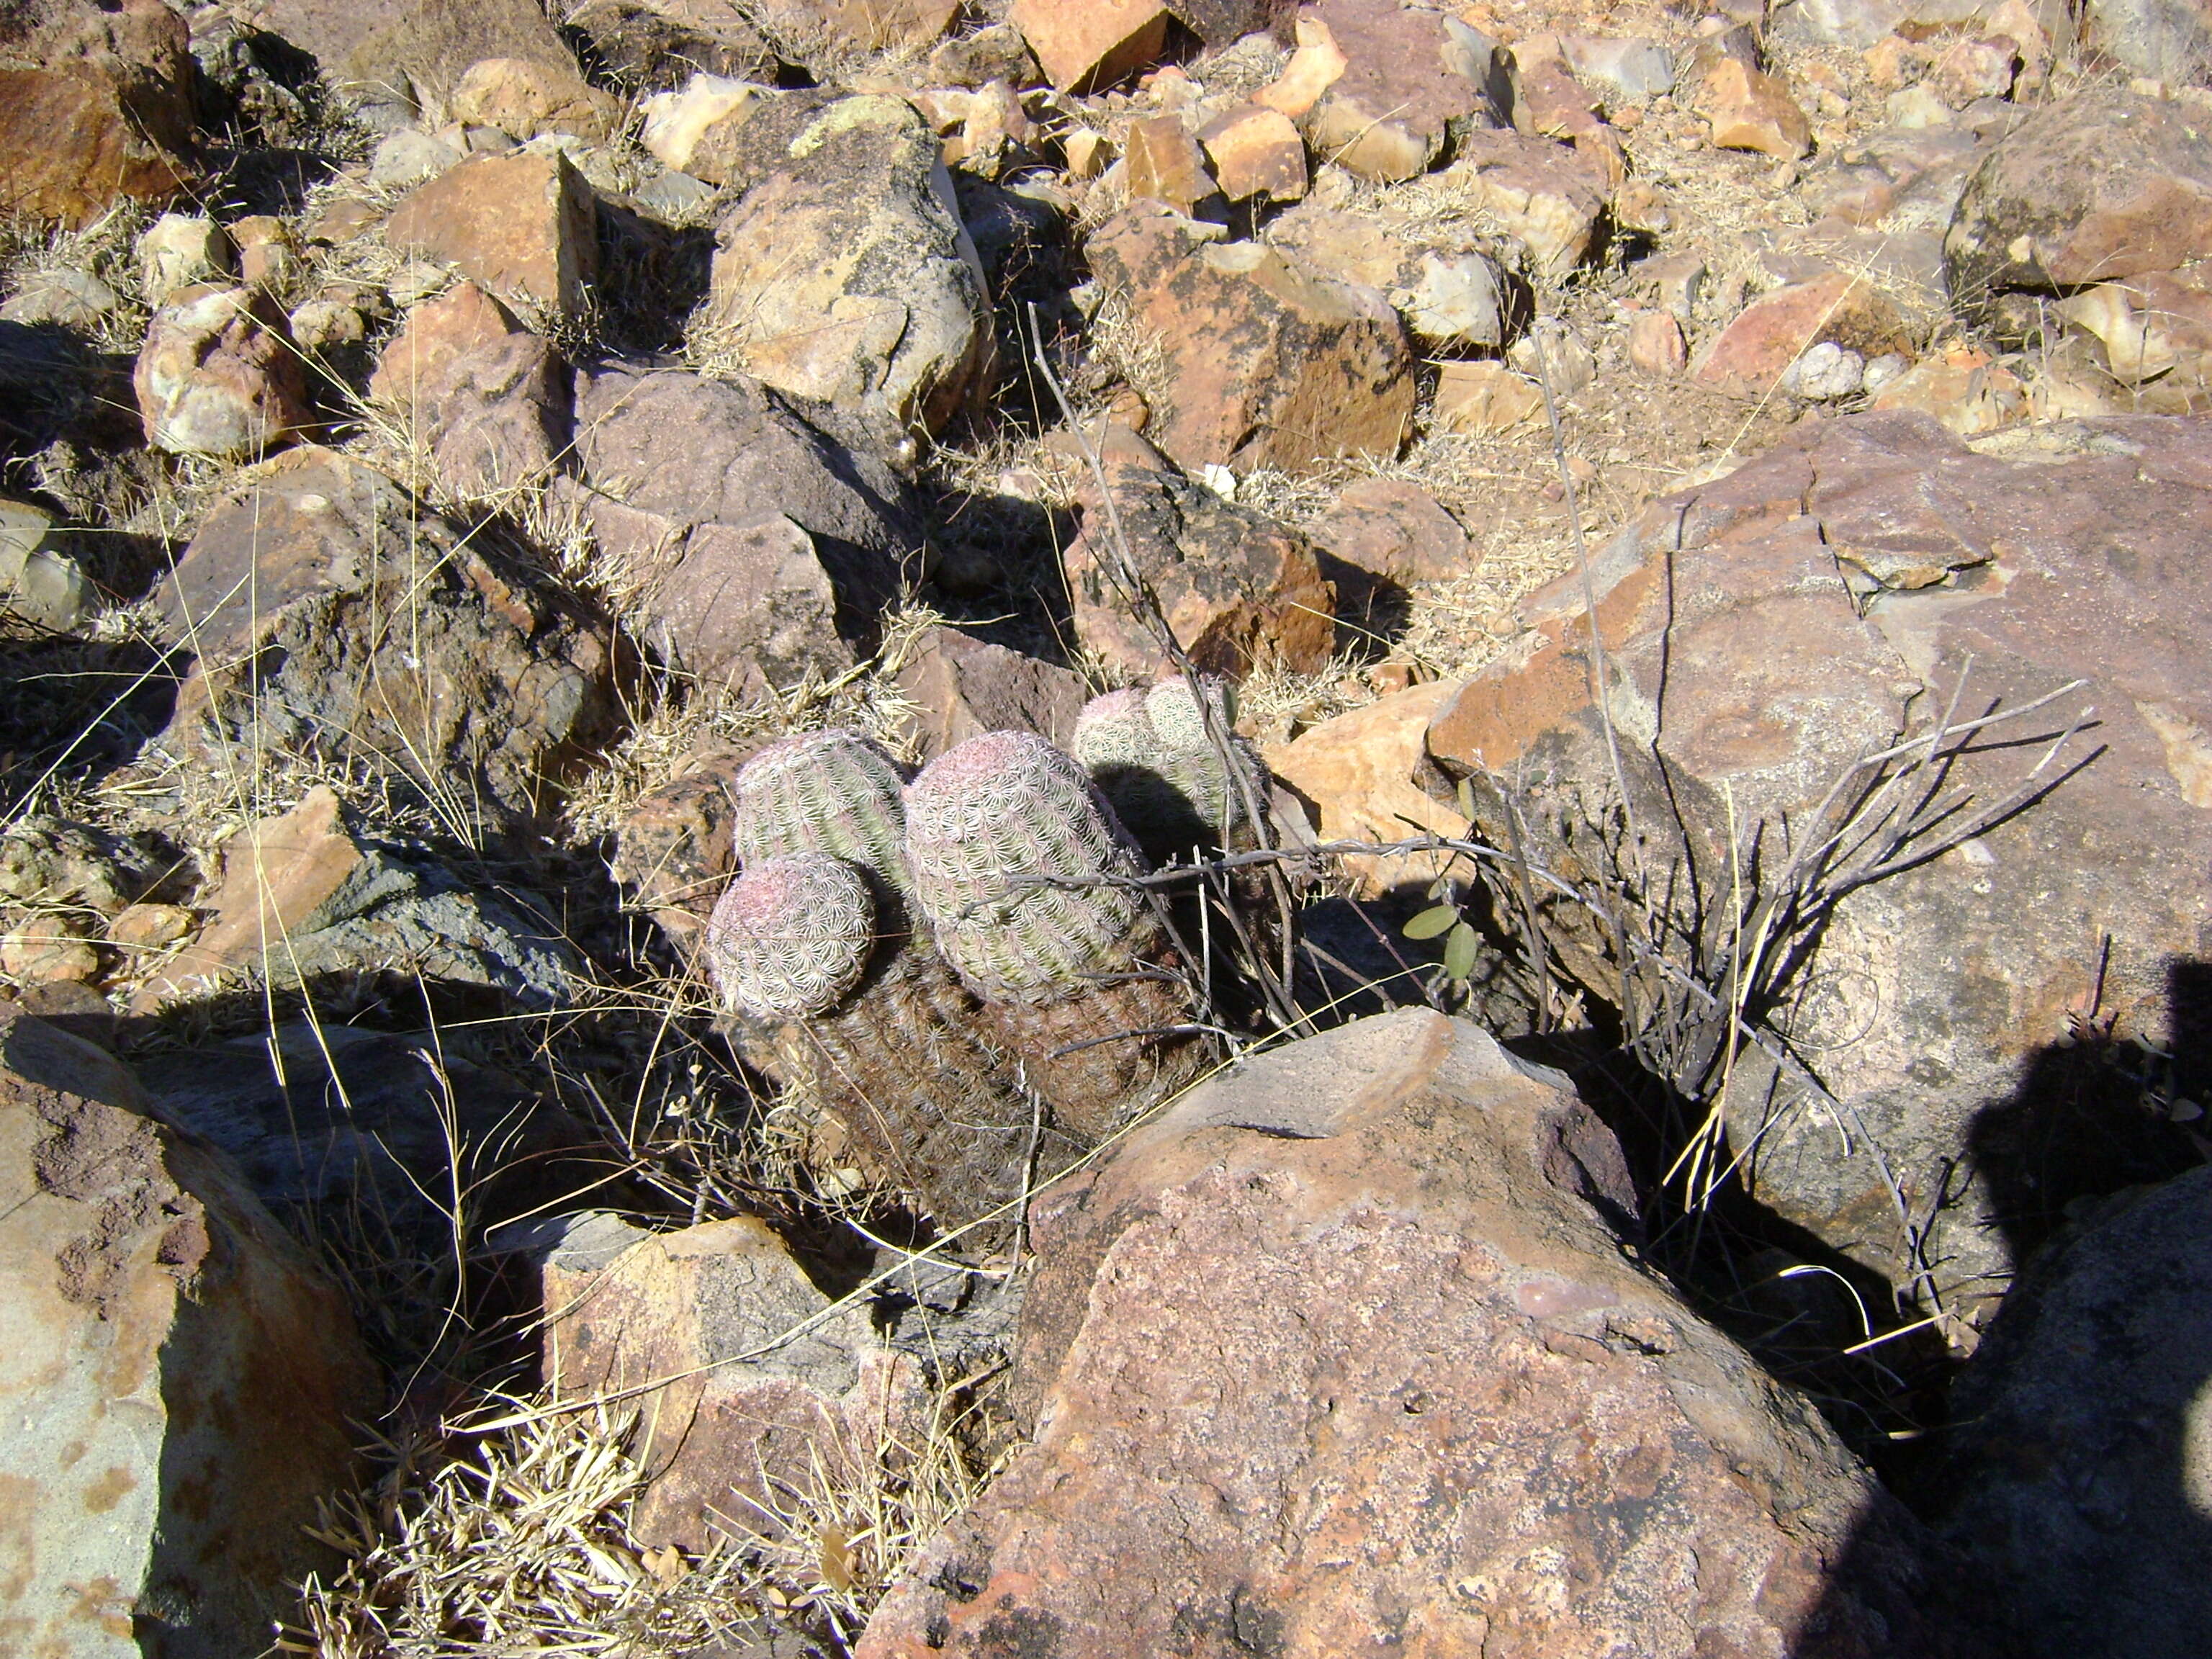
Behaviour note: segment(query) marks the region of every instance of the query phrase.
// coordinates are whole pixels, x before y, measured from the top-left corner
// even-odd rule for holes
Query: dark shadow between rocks
[[[2202,1403],[2212,1388],[2212,1340],[2168,1328],[2146,1345],[2126,1319],[2130,1294],[2081,1304],[2070,1282],[2084,1267],[2075,1249],[2106,1222],[2212,1158],[2201,1102],[2212,1089],[2212,961],[2179,960],[2168,967],[2169,1051],[2112,1035],[2112,1022],[2093,1011],[2065,1041],[2039,1048],[2023,1066],[2016,1091],[1978,1112],[1969,1133],[1970,1176],[1984,1185],[2014,1268],[2014,1285],[1953,1390],[1950,1419],[1922,1463],[1892,1478],[1914,1509],[1930,1520],[1929,1577],[1954,1587],[1940,1644],[1918,1650],[1935,1656],[2001,1654],[2014,1659],[2191,1659],[2203,1650],[2201,1606],[2176,1565],[2212,1561],[2212,1518],[2189,1489]],[[2024,1408],[2060,1384],[2077,1390],[2069,1422]],[[2147,1297],[2160,1291],[2158,1263],[2117,1263]],[[1834,1659],[1814,1622],[1790,1659]],[[1837,1571],[1846,1581],[1858,1567],[1848,1552]],[[2054,1300],[2077,1304],[2053,1315]]]

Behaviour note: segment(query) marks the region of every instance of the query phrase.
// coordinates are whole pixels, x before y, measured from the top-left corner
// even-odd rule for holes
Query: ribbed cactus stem
[[[803,851],[831,854],[860,867],[871,878],[886,933],[904,931],[908,884],[903,856],[903,781],[898,764],[878,744],[855,731],[831,730],[785,738],[755,754],[738,773],[732,836],[742,864]]]
[[[1213,677],[1202,677],[1196,693],[1182,677],[1172,677],[1144,693],[1121,690],[1095,700],[1079,714],[1073,746],[1122,820],[1155,859],[1249,839],[1250,812],[1247,796],[1265,801],[1266,769],[1246,741],[1232,734],[1237,707],[1233,686]],[[1208,729],[1200,698],[1210,706],[1217,730],[1226,738],[1231,756],[1226,760]]]
[[[707,930],[704,959],[708,973],[727,1009],[767,1018],[793,1018],[826,1012],[852,991],[862,978],[873,944],[875,910],[867,884],[858,867],[826,853],[804,852],[766,859],[750,866],[718,901]]]
[[[1177,675],[1158,682],[1145,697],[1146,712],[1163,748],[1170,753],[1187,754],[1212,750],[1213,745],[1200,705],[1200,697],[1209,705],[1218,730],[1225,736],[1233,730],[1237,711],[1235,689],[1229,682],[1212,676],[1201,676],[1195,693],[1188,679]]]
[[[908,788],[907,850],[915,894],[942,953],[977,994],[992,1002],[1041,1003],[1072,994],[1126,965],[1125,943],[1145,908],[1141,895],[1111,879],[1141,873],[1144,862],[1079,764],[1041,738],[1027,732],[998,732],[969,739],[933,761]],[[1024,877],[1080,884],[1058,887]]]

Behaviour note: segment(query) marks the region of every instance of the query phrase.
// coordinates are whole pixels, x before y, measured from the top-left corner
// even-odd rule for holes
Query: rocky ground
[[[2212,903],[2212,16],[2197,0],[1790,0],[1784,4],[1507,0],[25,0],[0,17],[0,1646],[70,1656],[876,1655],[2193,1656],[2211,1613]]]

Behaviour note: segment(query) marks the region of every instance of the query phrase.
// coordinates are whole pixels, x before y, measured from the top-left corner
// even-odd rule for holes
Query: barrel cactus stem
[[[856,867],[829,854],[802,852],[753,863],[726,890],[715,907],[707,930],[706,969],[727,1007],[765,1018],[794,1018],[826,1012],[852,991],[862,978],[873,942],[874,908],[867,883]]]
[[[908,856],[915,891],[945,957],[987,1002],[1040,1003],[1066,996],[1126,964],[1123,945],[1146,908],[1143,896],[1121,882],[1144,872],[1143,860],[1080,765],[1039,736],[999,731],[960,744],[927,767],[907,792]]]
[[[783,738],[755,754],[738,773],[732,836],[742,864],[804,851],[828,853],[859,866],[869,878],[886,932],[903,932],[907,924],[907,878],[902,854],[904,784],[898,764],[879,745],[855,731],[830,730]]]

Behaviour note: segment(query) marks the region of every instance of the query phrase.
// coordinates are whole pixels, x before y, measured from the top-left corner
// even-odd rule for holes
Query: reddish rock
[[[1487,212],[1506,233],[1520,239],[1540,262],[1559,273],[1579,263],[1588,254],[1611,186],[1604,175],[1575,151],[1549,140],[1531,138],[1513,132],[1485,131],[1469,134],[1443,175],[1461,185],[1473,204]]]
[[[686,757],[674,778],[641,797],[618,827],[611,873],[628,891],[630,902],[647,911],[679,947],[690,949],[738,865],[732,834],[735,808],[731,783],[750,751],[719,744]]]
[[[1718,148],[1758,151],[1786,161],[1808,155],[1813,146],[1810,123],[1780,81],[1732,57],[1723,56],[1697,87],[1692,106],[1709,124],[1712,143]]]
[[[410,411],[414,437],[427,447],[441,485],[451,497],[514,505],[530,489],[544,488],[559,474],[569,447],[572,429],[569,367],[548,341],[535,334],[516,331],[445,361],[434,376],[421,386]]]
[[[574,401],[580,503],[599,545],[639,594],[649,642],[696,675],[748,684],[790,683],[811,666],[842,672],[874,637],[877,618],[919,556],[919,538],[905,518],[902,484],[885,465],[840,449],[762,386],[739,379],[708,381],[690,374],[611,366],[579,374]]]
[[[866,1302],[836,1310],[763,1221],[744,1217],[651,1236],[607,1216],[589,1229],[576,1228],[544,1265],[548,1382],[562,1400],[619,1393],[636,1401],[644,1426],[638,1453],[647,1482],[630,1513],[631,1532],[643,1543],[702,1552],[726,1538],[731,1523],[772,1536],[789,1486],[823,1478],[842,1483],[874,1478],[879,1456],[893,1464],[927,1438],[931,1412],[916,1361],[877,1339]]]
[[[386,239],[395,250],[425,254],[453,264],[506,304],[557,319],[580,318],[599,272],[595,202],[590,189],[563,155],[517,153],[475,156],[409,192],[386,225]]]
[[[857,1651],[869,1659],[1042,1652],[1069,1659],[1158,1654],[1541,1653],[1559,1659],[1785,1652],[1817,1619],[1825,1651],[1856,1659],[1919,1649],[1938,1581],[1915,1557],[1924,1540],[1812,1410],[1627,1257],[1613,1229],[1634,1206],[1617,1144],[1554,1074],[1517,1062],[1473,1024],[1414,1010],[1360,1022],[1267,1055],[1187,1097],[1103,1161],[1048,1189],[1030,1210],[1040,1263],[1024,1304],[1017,1382],[1037,1433],[977,1504],[946,1528],[880,1607]]]
[[[436,298],[416,306],[380,354],[368,388],[372,399],[393,409],[408,409],[422,398],[435,398],[449,365],[463,355],[521,331],[521,325],[504,306],[474,283],[462,282]]]
[[[1495,124],[1482,83],[1489,65],[1478,62],[1472,31],[1457,29],[1433,13],[1401,9],[1395,0],[1319,0],[1309,9],[1325,29],[1345,68],[1327,82],[1304,119],[1316,156],[1378,183],[1401,180],[1422,173],[1438,157],[1449,138],[1472,127]]]
[[[1262,197],[1273,201],[1294,201],[1304,198],[1310,184],[1304,144],[1291,119],[1280,112],[1258,106],[1243,106],[1228,111],[1208,124],[1199,134],[1224,193],[1232,203]]]
[[[1359,480],[1346,487],[1310,532],[1313,539],[1337,557],[1364,570],[1399,581],[1436,581],[1466,574],[1471,568],[1469,541],[1460,524],[1426,490],[1405,480],[1377,477]]]
[[[1066,669],[941,626],[929,629],[898,671],[895,684],[915,708],[908,724],[921,758],[926,762],[969,738],[992,731],[1031,731],[1065,748],[1090,691],[1081,678]]]
[[[1103,444],[1103,459],[1130,558],[1156,596],[1180,644],[1200,670],[1237,678],[1270,660],[1297,672],[1315,672],[1328,663],[1334,641],[1334,593],[1322,574],[1314,549],[1302,536],[1254,512],[1237,507],[1179,474],[1141,439],[1115,428]],[[1084,486],[1085,530],[1063,556],[1078,635],[1087,647],[1132,678],[1152,678],[1174,671],[1161,646],[1133,614],[1115,574],[1121,565],[1095,483]]]
[[[1208,171],[1206,155],[1193,135],[1172,115],[1141,118],[1130,124],[1124,136],[1126,182],[1130,197],[1158,200],[1187,215],[1199,203],[1218,194],[1218,187]]]
[[[1756,392],[1766,391],[1802,352],[1825,340],[1870,356],[1911,350],[1911,340],[1903,316],[1889,299],[1863,276],[1832,272],[1814,280],[1786,285],[1753,301],[1699,355],[1692,370],[1698,380]]]
[[[1966,304],[1980,307],[2007,289],[2048,292],[2178,269],[2212,256],[2212,137],[2203,115],[2184,103],[2100,90],[2037,109],[1993,146],[1969,179],[1945,238],[1944,259],[1950,291]]]
[[[1979,437],[2027,417],[2027,393],[2019,378],[1978,349],[1963,349],[1923,362],[1881,386],[1869,400],[1869,408],[1877,410],[1917,410],[1931,416],[1948,429],[1963,437]]]
[[[1971,1319],[2004,1284],[2013,1208],[2062,1206],[2082,1166],[2106,1168],[2165,1127],[2127,1109],[2069,1109],[2059,1139],[2043,1145],[2036,1110],[2015,1102],[2023,1067],[2090,1010],[2163,1049],[2178,1041],[2171,965],[2199,954],[2212,891],[2201,854],[2212,797],[2212,699],[2197,642],[2212,620],[2212,584],[2193,541],[2212,506],[2212,443],[2201,422],[2143,417],[2089,422],[2021,439],[2017,460],[1974,453],[1924,415],[1885,414],[1814,422],[1734,475],[1656,506],[1595,562],[1620,750],[1652,868],[1680,857],[1726,887],[1729,824],[1782,860],[1822,833],[1815,811],[1852,759],[1925,732],[1955,696],[1977,714],[2087,683],[2015,726],[2019,743],[1969,749],[1945,773],[1945,794],[1984,811],[2017,788],[2046,740],[2093,705],[2098,725],[2047,772],[2050,792],[2001,825],[1844,897],[1782,996],[1791,1042],[1843,1105],[1844,1121],[1754,1050],[1738,1054],[1728,1129],[1748,1191],[1776,1212],[1909,1288],[1893,1175],[1950,1311]],[[1587,825],[1615,812],[1612,763],[1591,710],[1581,591],[1571,581],[1529,602],[1544,642],[1524,662],[1479,675],[1438,712],[1427,741],[1446,773],[1473,777],[1483,833],[1510,835],[1490,778],[1527,775],[1523,812],[1541,861],[1587,874]],[[1603,927],[1565,905],[1547,931],[1585,985],[1617,983]],[[2014,1173],[2001,1181],[1984,1158],[1990,1138],[2021,1137]]]
[[[1414,397],[1411,356],[1398,318],[1379,294],[1319,276],[1275,249],[1256,243],[1217,244],[1189,220],[1139,204],[1103,226],[1086,244],[1095,270],[1124,296],[1133,322],[1158,339],[1168,371],[1168,399],[1151,429],[1160,447],[1182,465],[1273,466],[1292,469],[1343,452],[1394,456],[1408,434]]]
[[[0,1402],[10,1431],[0,1442],[7,1559],[5,1644],[12,1652],[129,1659],[150,1641],[179,1655],[256,1653],[266,1646],[283,1585],[336,1564],[307,1534],[319,1504],[351,1487],[358,1424],[379,1410],[384,1393],[341,1296],[251,1193],[230,1161],[161,1121],[136,1079],[104,1050],[11,1010],[0,1012]]]
[[[1015,0],[1007,19],[1019,32],[1054,87],[1062,91],[1089,91],[1109,86],[1156,61],[1164,51],[1170,17],[1167,8],[1155,0]]]
[[[1686,353],[1681,329],[1673,313],[1663,311],[1640,311],[1631,319],[1626,350],[1632,366],[1646,374],[1669,376],[1680,374],[1686,364]]]
[[[133,386],[149,442],[170,453],[235,459],[252,458],[283,442],[312,417],[306,399],[302,366],[283,312],[264,294],[240,288],[185,289],[154,315],[135,367]]]
[[[2018,58],[2009,43],[1962,40],[1948,47],[1931,69],[1928,82],[1936,93],[1955,107],[1963,107],[1979,97],[2005,98],[2011,91]]]
[[[120,200],[168,200],[192,179],[193,64],[185,20],[159,0],[124,0],[103,6],[90,0],[27,0],[0,15],[0,210],[81,228]]]

